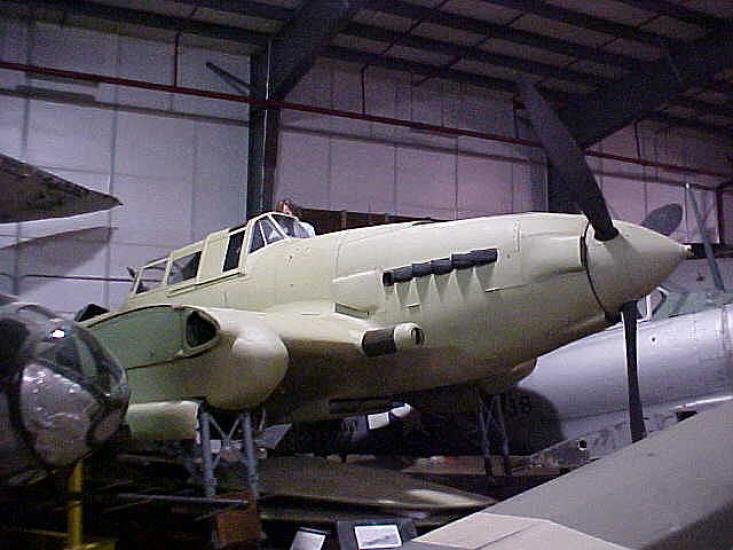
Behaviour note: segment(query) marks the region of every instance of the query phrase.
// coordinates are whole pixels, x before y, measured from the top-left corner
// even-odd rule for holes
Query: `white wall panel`
[[[26,158],[27,162],[59,169],[105,172],[110,171],[111,157],[112,131],[114,111],[34,100],[30,102],[28,140]]]
[[[29,274],[63,276],[68,275],[74,275],[104,277],[106,270],[106,247],[110,232],[109,227],[86,229],[23,241],[16,246],[18,271],[22,277]],[[35,285],[43,284],[44,279],[35,279]]]
[[[238,186],[243,190],[246,186],[247,175],[248,139],[248,128],[243,126],[201,122],[196,122],[194,130],[195,134],[195,176],[197,181],[219,185]]]
[[[171,84],[173,80],[173,73],[172,66],[174,49],[172,44],[145,40],[137,38],[121,36],[119,40],[119,47],[118,76],[122,78],[146,81],[161,84]],[[170,94],[120,86],[117,91],[117,101],[120,103],[160,109],[165,109],[170,106],[172,99]]]
[[[633,222],[638,224],[643,220],[647,212],[646,206],[645,189],[645,184],[637,180],[633,180],[622,178],[608,177],[604,177],[603,183],[604,187],[603,192],[610,210],[612,218]]]
[[[23,149],[23,129],[25,112],[26,100],[19,98],[0,96],[0,152],[12,156],[21,157]]]
[[[404,117],[410,120],[418,121],[439,126],[443,124],[443,110],[442,95],[423,87],[405,86],[407,92],[399,95],[402,100],[408,99],[407,104],[403,103],[400,106],[400,114]]]
[[[402,127],[334,118],[320,128],[308,122],[321,136],[284,133],[281,141],[277,196],[292,196],[302,203],[323,208],[344,208],[365,212],[386,209],[390,203],[390,192],[398,196],[395,207],[397,214],[447,218],[470,215],[474,216],[515,209],[515,205],[536,209],[544,204],[537,197],[537,187],[543,185],[543,174],[538,183],[533,183],[529,168],[513,169],[514,164],[523,162],[524,147],[469,138],[458,138]],[[360,71],[334,63],[330,64],[332,79],[328,79],[323,63],[303,80],[289,99],[319,102],[319,98],[328,96],[328,85],[332,84],[331,94],[334,108],[360,112],[364,106],[367,113],[444,126],[461,126],[482,131],[513,134],[514,122],[511,103],[492,99],[485,95],[473,95],[459,86],[435,80],[417,87],[411,85],[409,76],[373,68],[366,71],[363,99]],[[476,184],[483,178],[496,183],[487,194]],[[389,153],[394,147],[399,150],[397,166]],[[297,120],[300,115],[286,115],[284,120]],[[456,179],[461,181],[456,205]],[[348,136],[360,137],[365,141],[349,140]]]
[[[197,122],[195,129],[195,152],[191,239],[196,240],[204,237],[209,232],[241,223],[245,218],[248,142],[248,132],[247,127]]]
[[[41,281],[35,281],[31,279],[25,279],[20,286],[19,293],[23,300],[40,303],[60,314],[68,316],[72,316],[80,309],[90,303],[104,304],[106,283],[104,282],[68,279],[49,279]]]
[[[513,164],[512,167],[512,212],[521,212],[540,211],[545,209],[544,200],[544,169],[538,171],[536,167],[526,164]],[[541,177],[538,178],[538,173]]]
[[[246,190],[244,186],[229,186],[206,182],[196,182],[194,189],[192,211],[193,223],[190,241],[201,239],[211,232],[224,228],[242,224],[246,219]]]
[[[421,87],[415,87],[408,84],[400,84],[397,89],[396,94],[397,101],[396,110],[398,118],[438,126],[446,125],[443,114],[443,96],[434,90]],[[396,131],[396,135],[413,143],[444,147],[455,148],[457,138],[441,134],[408,128],[401,128]]]
[[[18,84],[91,96],[100,101],[121,104],[119,109],[83,107],[69,103],[19,99],[0,95],[0,151],[37,164],[73,182],[117,196],[124,204],[110,212],[94,213],[63,219],[0,225],[0,246],[20,244],[0,252],[1,271],[60,276],[66,279],[19,278],[21,294],[27,299],[39,301],[68,314],[90,301],[117,307],[130,285],[113,281],[79,282],[73,277],[127,278],[126,266],[138,266],[214,229],[240,222],[244,214],[247,146],[246,105],[188,98],[174,100],[169,94],[111,86],[61,82],[41,78],[27,79],[23,73],[4,72],[0,77],[0,87],[14,89]],[[77,71],[97,73],[168,84],[173,80],[173,45],[70,27],[0,19],[0,58]],[[247,79],[249,75],[248,57],[183,46],[179,60],[180,85],[223,91],[231,91],[204,66],[210,60]],[[176,109],[192,113],[192,117],[165,114]],[[233,118],[241,123],[214,122],[216,118]],[[0,288],[13,288],[7,277],[0,281]],[[151,111],[131,111],[130,105]],[[210,117],[205,123],[198,114]]]
[[[48,66],[66,70],[90,72],[114,76],[116,72],[116,53],[117,36],[90,30],[67,26],[60,26],[51,24],[37,23],[33,26],[32,49],[32,63],[42,66]]]
[[[288,101],[329,108],[332,104],[332,71],[329,65],[320,63],[314,66],[301,80],[288,97]],[[327,130],[331,128],[333,118],[321,115],[291,110],[283,110],[280,116],[281,126],[287,126]]]
[[[373,78],[368,78],[365,83],[366,101],[366,107],[369,114],[380,116],[391,117],[397,116],[397,107],[396,103],[397,93],[398,81],[386,77],[386,76],[371,68],[368,74]]]
[[[508,213],[512,211],[512,164],[504,163],[482,158],[462,156],[458,160],[458,203],[459,217],[473,217],[481,215]]]
[[[0,55],[3,60],[22,63],[27,62],[28,33],[28,26],[17,19],[5,19],[0,21]]]
[[[456,160],[454,155],[418,150],[412,148],[400,147],[397,154],[397,206],[399,214],[418,217],[435,216],[442,218],[453,218],[456,211]]]
[[[277,173],[277,183],[275,191],[276,198],[288,197],[303,207],[327,208],[330,203],[329,193],[330,159],[330,138],[287,131],[280,134],[279,155],[280,161]]]
[[[114,309],[120,307],[131,289],[131,282],[127,283],[117,282],[110,282],[107,287],[107,300],[105,304],[100,304],[109,309]]]
[[[178,85],[212,91],[238,94],[206,66],[206,62],[211,62],[247,82],[249,81],[249,63],[246,57],[226,53],[202,49],[189,46],[182,46],[179,52],[179,66]],[[247,104],[228,101],[227,102],[196,97],[179,95],[175,97],[174,104],[177,110],[187,112],[207,115],[222,116],[245,120],[248,116],[249,108]]]
[[[190,179],[193,168],[193,142],[194,122],[183,119],[124,112],[120,112],[118,116],[115,165],[115,172],[127,175]]]
[[[332,140],[331,159],[332,166],[330,208],[335,209],[384,213],[393,213],[395,209],[394,199],[395,181],[395,147],[390,145],[342,140]]]
[[[120,175],[115,178],[115,195],[123,202],[123,206],[115,208],[112,213],[112,223],[117,229],[113,235],[112,241],[117,242],[144,244],[153,243],[171,248],[185,244],[191,239],[191,217],[192,183],[190,173],[187,178],[164,178],[125,176]]]
[[[28,46],[27,48],[28,27],[19,23],[18,21],[0,19],[0,59],[11,62],[24,63],[28,62]],[[22,72],[5,70],[0,70],[0,85],[9,88],[13,88],[25,82],[25,76]]]
[[[358,112],[362,112],[361,78],[359,72],[347,71],[337,71],[333,77],[333,89],[332,96],[334,109]],[[370,123],[344,118],[333,118],[331,121],[331,129],[335,132],[340,132],[349,133],[355,135],[369,135],[370,127]]]
[[[33,64],[66,70],[76,71],[115,76],[117,71],[117,36],[110,34],[68,26],[41,23],[31,24],[29,41],[30,61]],[[114,101],[114,86],[104,85],[87,82],[73,82],[54,80],[42,77],[32,79],[32,86],[37,87],[91,95],[101,101]]]

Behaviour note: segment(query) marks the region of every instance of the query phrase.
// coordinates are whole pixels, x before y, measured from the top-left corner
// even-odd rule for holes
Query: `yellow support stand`
[[[48,550],[60,549],[69,550],[115,550],[116,544],[115,539],[102,539],[98,538],[93,542],[83,543],[82,525],[83,511],[81,494],[83,489],[83,465],[80,461],[74,468],[67,482],[67,490],[69,494],[67,505],[67,529],[66,533],[37,529],[23,529],[18,531],[18,540],[23,542],[29,548],[36,548]]]
[[[82,515],[83,511],[81,498],[81,494],[83,487],[83,462],[79,461],[75,466],[68,480],[68,491],[70,495],[67,505],[67,548],[71,550],[82,548]]]

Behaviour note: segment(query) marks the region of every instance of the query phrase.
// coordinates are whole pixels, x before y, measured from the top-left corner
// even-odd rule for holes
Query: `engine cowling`
[[[127,371],[134,404],[193,399],[205,400],[213,407],[230,410],[240,410],[257,406],[264,401],[281,382],[287,369],[289,358],[288,352],[282,340],[256,313],[225,308],[205,308],[190,306],[157,305],[117,313],[90,321],[91,329],[122,363]]]

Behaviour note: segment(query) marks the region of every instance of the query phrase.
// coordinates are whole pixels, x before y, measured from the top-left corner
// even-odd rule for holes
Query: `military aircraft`
[[[591,459],[602,456],[629,444],[626,398],[617,384],[623,381],[624,359],[618,347],[623,338],[621,327],[615,327],[570,344],[538,359],[538,368],[507,394],[505,412],[507,434],[513,448],[519,452],[530,454],[561,442],[582,447]],[[672,291],[661,287],[640,302],[639,339],[640,386],[645,409],[645,420],[649,432],[658,431],[700,411],[733,399],[733,335],[731,331],[733,320],[733,293],[715,290],[705,291]]]
[[[116,432],[125,414],[129,396],[124,370],[87,329],[39,305],[24,302],[0,293],[0,460],[0,485],[4,487],[24,486],[70,466],[99,446]],[[0,154],[0,224],[67,216],[110,208],[120,204],[114,197],[86,189],[33,166]]]
[[[4,192],[0,195],[0,223],[27,221],[70,216],[85,213],[109,209],[122,204],[115,197],[80,186],[41,169],[0,153],[0,183]]]
[[[98,447],[116,432],[125,414],[129,394],[123,369],[86,329],[74,322],[61,318],[41,306],[18,301],[9,296],[0,294],[0,360],[2,383],[0,394],[0,484],[7,486],[25,485],[43,478],[48,474],[70,466]]]
[[[567,185],[585,215],[534,213],[432,223],[410,222],[344,231],[301,239],[296,217],[265,212],[242,225],[219,231],[147,264],[138,271],[130,294],[120,309],[87,320],[88,326],[126,367],[133,395],[128,421],[134,436],[159,438],[192,437],[201,402],[214,411],[265,411],[267,423],[310,421],[383,409],[395,395],[481,380],[503,390],[529,372],[533,358],[616,322],[621,310],[656,287],[688,253],[685,247],[658,233],[630,223],[612,222],[600,191],[580,151],[539,94],[529,84],[524,97],[553,164],[561,167]]]

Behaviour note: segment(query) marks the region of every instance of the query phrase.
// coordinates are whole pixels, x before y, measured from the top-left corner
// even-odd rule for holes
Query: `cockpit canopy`
[[[190,284],[194,282],[203,275],[208,279],[216,275],[211,273],[212,269],[221,274],[227,274],[240,267],[242,259],[242,252],[254,253],[278,241],[290,239],[300,239],[314,236],[313,227],[292,216],[281,213],[266,213],[252,219],[246,224],[211,234],[204,240],[174,251],[167,257],[152,261],[145,265],[137,275],[133,284],[133,294],[139,294],[161,287]],[[211,246],[214,241],[221,242],[223,239],[226,243],[222,259],[214,258],[215,253]],[[207,265],[202,273],[201,261],[205,256]]]
[[[252,252],[285,238],[306,238],[312,236],[309,232],[307,226],[294,217],[285,214],[277,213],[263,215],[254,225],[249,251]]]

